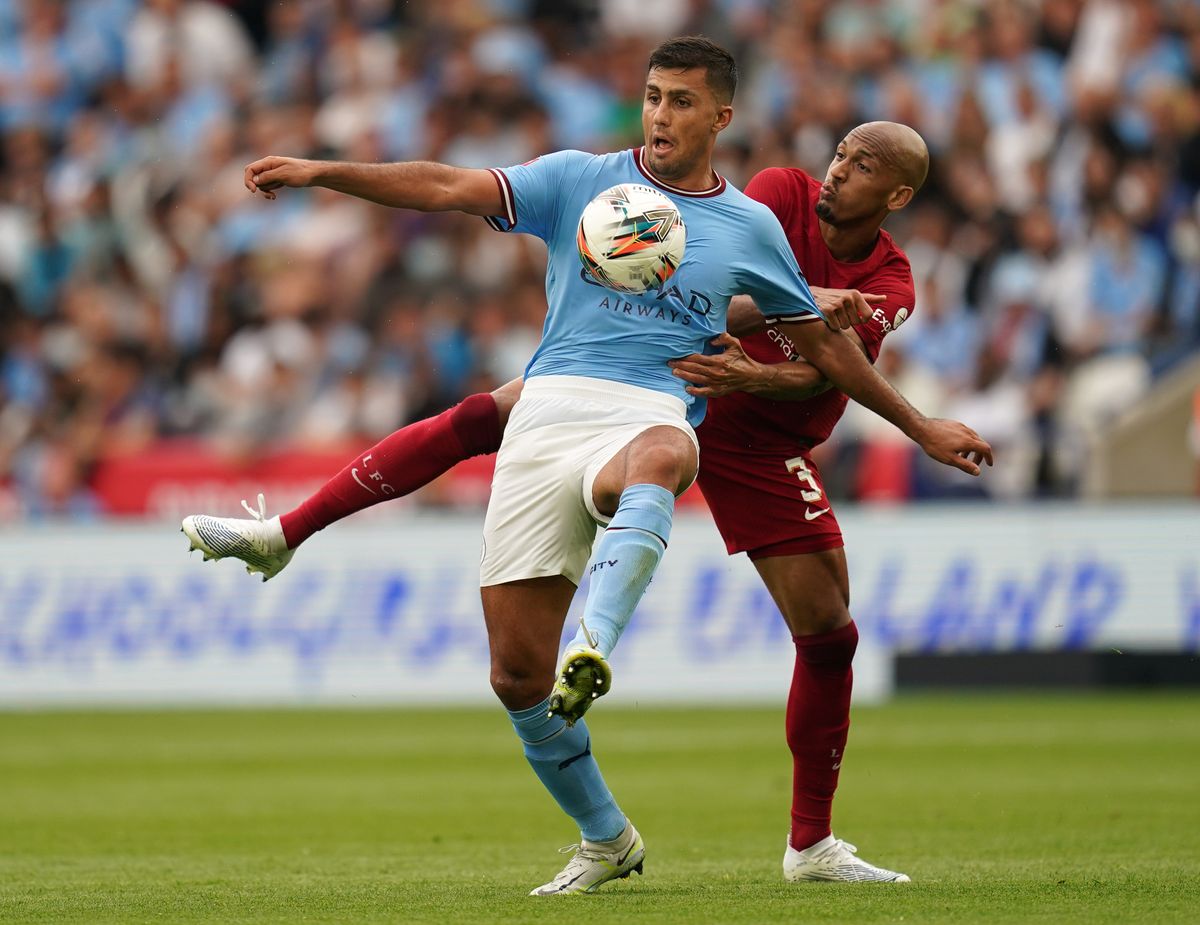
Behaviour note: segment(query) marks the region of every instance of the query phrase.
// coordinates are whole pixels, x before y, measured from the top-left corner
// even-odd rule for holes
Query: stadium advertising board
[[[440,703],[489,700],[486,642],[476,587],[480,516],[417,517],[406,510],[391,523],[343,524],[313,538],[283,574],[266,585],[231,561],[203,565],[172,524],[24,527],[0,531],[0,703],[343,702]],[[856,668],[856,692],[862,700],[880,699],[890,690],[889,652],[1084,649],[1200,650],[1200,549],[1193,510],[1159,508],[903,508],[847,511],[841,517],[849,544],[854,613],[863,637]],[[691,515],[677,520],[671,547],[614,658],[614,702],[676,701],[701,694],[708,701],[782,701],[793,652],[786,629],[748,560],[727,557],[709,520]]]

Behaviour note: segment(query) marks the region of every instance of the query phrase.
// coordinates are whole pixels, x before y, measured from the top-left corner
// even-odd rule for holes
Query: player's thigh
[[[488,636],[493,687],[509,709],[521,709],[537,703],[548,694],[553,680],[564,619],[577,587],[563,575],[509,582],[480,588]]]
[[[794,635],[808,635],[835,630],[849,622],[849,585],[841,531],[822,485],[819,470],[806,452],[793,456],[785,452],[752,452],[743,447],[715,439],[701,428],[703,451],[699,483],[729,553],[748,552]]]
[[[694,432],[675,425],[663,424],[647,426],[626,442],[592,475],[585,475],[585,491],[590,490],[591,503],[599,513],[611,518],[625,488],[635,484],[658,484],[678,495],[695,481],[698,467],[698,450]]]
[[[520,397],[522,393],[524,382],[523,377],[518,377],[502,385],[490,393],[497,406],[497,411],[502,431],[506,426],[513,408]]]
[[[836,630],[850,623],[848,571],[844,549],[840,547],[807,553],[765,557],[754,559],[754,564],[793,635],[812,635]]]

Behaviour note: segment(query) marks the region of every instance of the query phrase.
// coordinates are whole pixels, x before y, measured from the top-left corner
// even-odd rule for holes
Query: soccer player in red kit
[[[810,452],[827,439],[846,408],[847,396],[829,388],[783,333],[768,328],[737,341],[727,335],[717,341],[726,348],[718,357],[694,356],[673,364],[676,374],[696,384],[693,393],[713,398],[698,433],[702,445],[699,483],[730,554],[747,552],[793,633],[796,656],[786,718],[787,739],[794,758],[792,825],[783,867],[788,879],[899,880],[907,877],[866,864],[830,833],[831,807],[847,737],[852,678],[851,663],[859,637],[849,612],[849,581],[842,535]],[[925,179],[929,159],[923,142],[914,130],[892,123],[871,123],[854,128],[838,146],[823,183],[798,169],[767,169],[752,178],[745,193],[768,206],[779,218],[798,261],[812,286],[861,291],[874,307],[870,317],[850,330],[870,360],[875,361],[884,337],[914,310],[914,286],[908,260],[881,224],[889,213],[907,204]]]
[[[711,398],[706,419],[698,430],[701,446],[699,483],[730,553],[747,551],[783,615],[795,640],[796,658],[785,723],[794,760],[793,818],[783,865],[786,880],[907,881],[908,876],[873,866],[855,856],[856,849],[831,834],[832,803],[848,731],[853,657],[859,635],[848,611],[849,583],[841,533],[810,453],[831,433],[847,402],[777,329],[765,329],[752,303],[740,296],[730,308],[730,329],[750,332],[742,342],[726,333],[714,341],[725,350],[716,356],[693,355],[670,364],[695,394]],[[891,212],[904,207],[924,182],[929,156],[918,133],[896,123],[869,123],[853,129],[838,146],[823,183],[795,169],[767,169],[753,178],[744,192],[768,206],[779,219],[822,311],[856,311],[861,322],[847,332],[874,362],[883,338],[913,310],[913,284],[907,259],[880,225]],[[244,552],[205,551],[210,556],[233,555],[270,578],[288,564],[296,547],[316,531],[371,504],[410,493],[469,456],[496,451],[509,412],[520,394],[520,379],[485,395],[473,395],[443,414],[402,428],[359,457],[295,510],[267,521],[261,494],[254,520],[219,518],[242,542]],[[951,464],[977,476],[981,462],[991,463],[990,448],[966,427],[963,445]]]

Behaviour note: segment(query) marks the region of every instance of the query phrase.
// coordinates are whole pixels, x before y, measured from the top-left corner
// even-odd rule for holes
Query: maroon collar
[[[728,182],[717,173],[717,183],[709,189],[701,191],[684,190],[666,183],[655,176],[644,161],[644,146],[632,150],[637,168],[649,181],[659,188],[676,195],[698,198],[718,196],[725,191]]]

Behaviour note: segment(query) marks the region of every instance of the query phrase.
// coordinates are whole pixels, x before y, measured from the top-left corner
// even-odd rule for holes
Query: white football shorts
[[[673,396],[617,382],[576,376],[538,376],[526,381],[506,427],[498,457],[484,526],[480,584],[484,587],[529,578],[563,575],[577,585],[590,558],[597,528],[610,520],[594,508],[592,486],[601,469],[623,448],[648,428],[667,424],[686,432],[699,454],[697,435],[687,421],[685,403]]]

